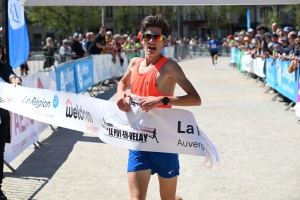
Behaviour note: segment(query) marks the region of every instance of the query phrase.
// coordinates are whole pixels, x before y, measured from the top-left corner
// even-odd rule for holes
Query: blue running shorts
[[[142,151],[130,150],[129,152],[127,173],[128,172],[134,172],[142,170],[151,170],[152,175],[156,173],[160,176],[164,178],[172,178],[179,175],[179,168],[180,170],[179,163],[178,154],[168,153],[152,152]]]

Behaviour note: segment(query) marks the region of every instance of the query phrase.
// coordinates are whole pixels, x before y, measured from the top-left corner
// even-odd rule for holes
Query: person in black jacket
[[[1,119],[0,128],[0,148],[2,156],[2,161],[0,165],[0,200],[7,200],[7,198],[3,193],[1,188],[2,184],[3,175],[4,161],[4,155],[5,143],[10,143],[10,118],[9,113],[8,111],[1,108],[0,109],[0,121]],[[0,76],[5,82],[10,83],[15,85],[22,85],[21,80],[20,78],[16,76],[16,75],[11,68],[6,65],[5,60],[5,55],[4,50],[1,44],[0,45]]]
[[[48,37],[46,40],[46,46],[43,47],[43,50],[45,58],[43,68],[45,69],[50,67],[54,65],[54,54],[53,45],[53,41],[51,37]]]
[[[76,56],[73,58],[76,59],[84,57],[84,55],[85,51],[83,50],[82,45],[79,41],[79,35],[76,31],[73,35],[73,40],[71,44],[71,47],[72,51],[76,53]]]

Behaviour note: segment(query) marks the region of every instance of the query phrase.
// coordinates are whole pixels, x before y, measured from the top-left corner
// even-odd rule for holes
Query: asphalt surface
[[[277,99],[274,103],[271,99],[275,94],[265,94],[266,87],[262,89],[261,83],[251,79],[247,79],[244,74],[229,66],[229,57],[220,57],[217,66],[217,70],[213,70],[210,58],[202,58],[183,61],[179,63],[187,76],[199,93],[203,102],[200,107],[187,107],[183,108],[193,112],[198,124],[219,150],[221,161],[221,168],[216,171],[200,169],[199,164],[205,162],[203,157],[180,155],[181,173],[179,177],[177,193],[185,200],[200,200],[204,199],[223,200],[300,200],[300,126],[293,110],[284,111],[286,106]],[[40,135],[40,141],[43,147],[35,150],[33,144],[10,164],[17,170],[13,173],[5,166],[5,178],[3,182],[3,189],[9,199],[32,199],[47,200],[58,199],[62,200],[69,199],[112,200],[130,199],[126,171],[128,150],[103,143],[100,139],[93,135],[57,127],[52,131],[50,127]],[[153,175],[149,185],[147,200],[160,200],[157,176]],[[111,86],[97,97],[115,102],[116,88]],[[177,86],[175,94],[180,95],[185,93]]]

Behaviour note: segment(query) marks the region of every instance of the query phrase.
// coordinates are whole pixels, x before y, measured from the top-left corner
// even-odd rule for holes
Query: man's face
[[[100,32],[100,35],[105,35],[105,29],[101,28],[99,32]]]
[[[273,23],[272,26],[272,31],[276,32],[275,31],[279,28],[278,27],[277,23]]]
[[[83,39],[83,35],[81,34],[79,34],[79,40],[82,41]]]
[[[152,37],[148,37],[149,41],[148,41],[146,37],[145,40],[142,36],[141,41],[144,50],[146,55],[150,57],[156,56],[160,54],[162,54],[161,53],[163,46],[167,44],[167,40],[156,41],[155,38],[155,35],[161,35],[162,33],[162,29],[157,27],[149,27],[145,30],[144,34],[153,34],[154,36]]]
[[[75,36],[74,39],[75,41],[79,41],[79,36]]]
[[[279,40],[278,39],[277,37],[272,37],[272,42],[275,43]]]
[[[282,45],[285,46],[286,46],[287,42],[286,40],[281,40]]]
[[[295,39],[290,36],[288,38],[290,44],[293,45],[295,43]]]
[[[70,47],[69,46],[69,44],[67,42],[62,45],[66,48]]]

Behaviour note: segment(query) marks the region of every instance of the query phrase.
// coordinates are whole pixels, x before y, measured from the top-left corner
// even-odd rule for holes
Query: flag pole
[[[8,0],[4,0],[5,4],[4,2],[5,8],[5,23],[4,28],[5,32],[5,36],[6,52],[6,62],[7,66],[10,66],[9,51],[9,35],[8,31],[9,27],[8,10]]]

